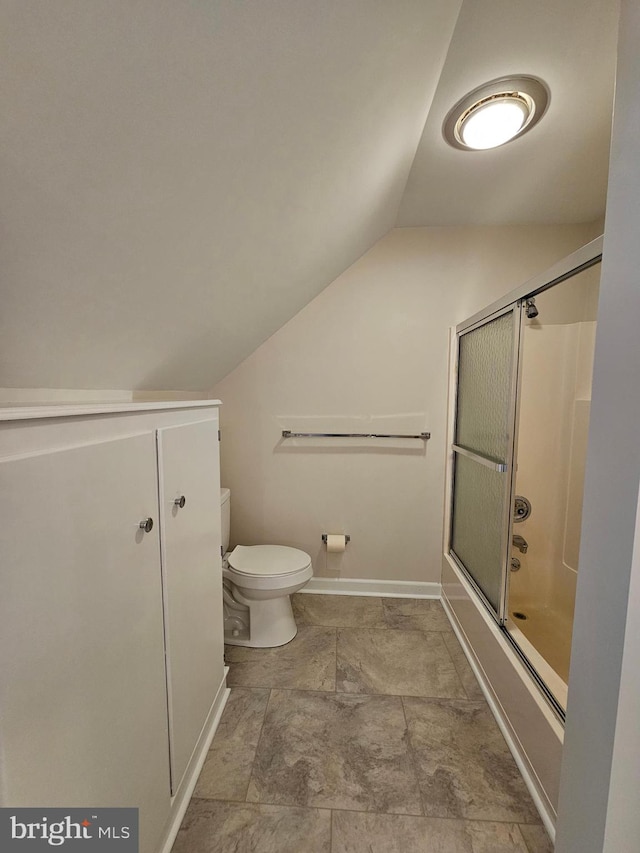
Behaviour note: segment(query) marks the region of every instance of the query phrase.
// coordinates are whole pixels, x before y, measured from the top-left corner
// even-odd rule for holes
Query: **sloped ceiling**
[[[445,64],[409,178],[397,220],[397,225],[522,224],[578,223],[592,221],[603,215],[606,193],[617,40],[618,6],[615,0],[466,0],[461,10]],[[547,113],[534,129],[508,145],[492,150],[471,152],[454,149],[443,140],[442,124],[452,106],[479,84],[510,74],[526,74],[541,77],[552,93]]]
[[[4,0],[2,6],[3,126],[0,154],[2,213],[1,387],[208,389],[316,295],[392,227],[456,21],[460,0],[207,0]]]
[[[0,138],[1,238],[0,387],[209,389],[394,226],[478,222],[586,221],[603,213],[615,46],[616,4],[610,0],[542,0],[466,0],[456,26],[461,0],[135,0],[2,0],[1,13],[3,118]],[[512,146],[479,157],[447,148],[439,135],[442,121],[451,104],[469,89],[504,72],[537,73],[553,88],[549,118]],[[584,94],[596,117],[585,121],[577,138],[568,118],[585,113]]]

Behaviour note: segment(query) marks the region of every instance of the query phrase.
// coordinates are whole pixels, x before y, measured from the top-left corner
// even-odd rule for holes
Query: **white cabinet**
[[[162,561],[165,598],[165,636],[166,640],[172,793],[176,794],[223,677],[222,587],[220,545],[220,507],[217,421],[208,420],[198,423],[158,429],[158,454]]]
[[[188,800],[227,694],[224,678],[220,562],[218,430],[217,408],[150,410],[148,405],[140,410],[98,412],[92,415],[30,417],[0,423],[0,799],[0,806],[131,806],[140,808],[141,853],[153,853],[168,848]],[[148,533],[139,524],[148,517],[155,522]],[[173,502],[184,495],[183,508]]]
[[[154,513],[155,446],[153,433],[1,462],[0,516],[2,520],[0,578],[0,705],[3,763],[3,803],[22,806],[83,804],[113,806],[135,802],[153,823],[163,825],[168,799],[162,783],[167,774],[165,694],[158,536],[140,531],[139,520]]]

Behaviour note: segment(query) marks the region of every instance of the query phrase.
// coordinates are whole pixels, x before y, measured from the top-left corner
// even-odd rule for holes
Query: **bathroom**
[[[65,85],[72,95],[57,124],[41,105],[49,131],[47,146],[39,147],[28,109],[39,81],[24,70],[17,47],[13,59],[23,98],[16,108],[16,141],[10,159],[22,181],[10,186],[12,249],[6,263],[16,287],[8,288],[3,326],[6,389],[70,389],[117,394],[113,389],[194,391],[221,401],[221,482],[233,495],[232,544],[275,542],[309,553],[318,590],[438,596],[441,583],[450,329],[603,233],[606,162],[599,172],[589,160],[589,144],[607,150],[607,139],[592,139],[574,154],[585,187],[575,174],[561,189],[562,212],[540,214],[518,209],[520,195],[543,195],[558,176],[550,167],[544,182],[509,159],[502,192],[489,197],[487,188],[503,169],[499,161],[483,181],[473,177],[468,153],[450,152],[461,169],[460,184],[441,187],[425,159],[413,165],[412,195],[400,196],[416,150],[421,152],[426,78],[433,82],[424,143],[440,135],[443,116],[462,93],[507,70],[534,73],[518,42],[500,63],[463,58],[472,32],[487,34],[474,42],[478,54],[495,52],[491,25],[505,5],[464,3],[429,43],[429,74],[422,65],[400,86],[397,53],[384,66],[387,89],[353,122],[368,127],[379,110],[380,147],[369,153],[358,138],[339,138],[338,152],[318,126],[331,117],[331,104],[319,103],[308,118],[303,138],[297,137],[291,102],[308,109],[293,85],[305,52],[267,51],[258,28],[234,17],[230,4],[221,4],[220,28],[228,28],[228,44],[216,61],[237,68],[234,40],[247,39],[246,54],[261,50],[265,80],[259,97],[275,105],[271,124],[253,100],[238,116],[235,82],[227,77],[218,105],[204,86],[178,118],[200,132],[189,140],[157,116],[158,88],[148,97],[144,27],[154,26],[158,41],[171,51],[195,38],[196,16],[184,24],[174,9],[153,25],[151,4],[141,4],[131,44],[122,32],[111,33],[116,45],[141,51],[140,87],[132,89],[127,66],[103,68],[92,32],[100,27],[74,3],[62,3],[60,20],[43,18],[37,54],[54,68],[62,45],[73,58]],[[215,176],[200,194],[196,167],[186,177],[175,168],[172,150],[198,165],[222,115],[237,122],[238,133],[215,148],[222,162],[232,147],[240,152],[235,173]],[[113,155],[102,172],[88,153],[125,118],[116,110],[94,115],[93,106],[104,87],[109,97],[127,86],[130,136],[112,138]],[[430,431],[429,441],[283,440],[284,431],[411,434]],[[597,67],[595,46],[616,37],[601,4],[590,4],[590,41],[589,64]],[[577,764],[584,759],[588,707],[577,698],[573,741]],[[328,554],[320,537],[324,533],[348,533],[351,539],[343,554]],[[341,72],[331,79],[333,99],[342,76],[356,76],[347,55],[334,45]],[[37,27],[12,7],[17,46]],[[299,39],[309,21],[287,6],[287,33]],[[320,18],[318,51],[328,50],[329,35],[344,28]],[[392,16],[389,10],[369,36],[379,49]],[[398,25],[406,38],[415,4],[401,4]],[[347,189],[327,198],[323,184],[329,172]],[[95,5],[105,30],[116,29],[105,3]],[[530,32],[545,18],[519,7]],[[510,213],[473,200],[492,197],[510,204]],[[556,21],[556,50],[564,62],[565,32]],[[418,62],[419,39],[407,42],[408,62]],[[169,75],[162,82],[177,101],[180,82]],[[616,211],[607,210],[604,239],[616,243],[609,226]],[[542,123],[503,155],[532,142]],[[278,101],[269,87],[269,75],[288,97]],[[515,174],[524,181],[515,198],[508,198]],[[212,213],[205,204],[217,195],[227,201]],[[271,140],[257,153],[252,133]],[[604,88],[611,102],[612,61]],[[374,71],[359,54],[363,78]],[[204,255],[202,247],[213,232],[215,246]],[[549,79],[554,107],[562,98]],[[587,606],[591,628],[601,618]],[[125,175],[124,187],[114,181],[114,170]],[[216,281],[210,293],[203,282],[208,275]],[[81,45],[94,45],[92,56],[82,54]],[[133,202],[121,210],[129,186]],[[469,70],[453,81],[466,60]],[[308,160],[295,148],[307,145]],[[420,40],[430,37],[423,21]],[[366,154],[366,176],[358,170]],[[579,87],[571,80],[571,101]]]

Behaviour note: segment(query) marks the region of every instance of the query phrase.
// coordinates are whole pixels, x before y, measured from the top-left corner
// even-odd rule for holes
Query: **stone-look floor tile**
[[[361,629],[338,629],[337,660],[337,690],[352,693],[379,694],[455,698],[466,698],[466,694],[440,633],[397,630]]]
[[[422,815],[419,790],[412,756],[408,748],[406,727],[401,700],[397,697],[351,695],[273,690],[270,699],[246,801],[339,809],[349,809]]]
[[[334,812],[332,820],[332,853],[528,853],[516,824],[454,820],[347,812]]]
[[[269,697],[269,689],[234,688],[231,692],[195,789],[194,796],[202,798],[236,800],[244,801],[249,783],[253,761]]]
[[[194,798],[190,804],[171,853],[306,853],[330,853],[331,815],[329,811],[204,800]]]
[[[554,845],[545,829],[542,825],[520,825],[520,830],[524,839],[528,853],[553,853],[554,849]]]
[[[382,603],[386,622],[389,628],[408,630],[452,632],[451,624],[439,600],[427,599],[399,599],[383,598]]]
[[[292,602],[295,618],[298,625],[316,625],[334,627],[375,627],[382,628],[386,627],[386,623],[381,599],[376,597],[329,595],[303,594],[292,595]]]
[[[484,701],[484,695],[462,648],[455,634],[452,632],[449,634],[443,634],[443,638],[446,646],[452,658],[454,665],[462,683],[468,698],[471,700]]]
[[[290,643],[276,648],[258,649],[236,646],[226,646],[225,651],[226,660],[230,667],[227,682],[229,686],[270,687],[328,691],[335,691],[336,645],[335,628],[301,626],[296,636]]]
[[[538,823],[538,815],[513,758],[486,703],[466,701],[403,698],[411,745],[416,759],[425,815],[434,817]]]

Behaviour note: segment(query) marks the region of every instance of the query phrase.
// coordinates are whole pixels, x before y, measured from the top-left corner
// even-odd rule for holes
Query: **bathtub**
[[[564,730],[562,722],[507,637],[487,611],[460,570],[448,555],[444,555],[442,574],[442,603],[494,715],[521,772],[548,832],[553,840],[555,833]]]

